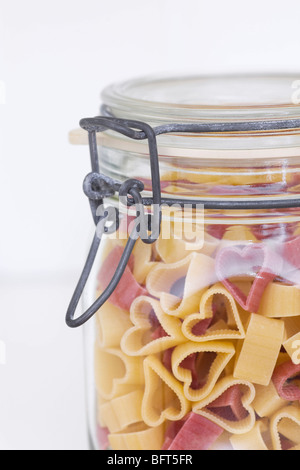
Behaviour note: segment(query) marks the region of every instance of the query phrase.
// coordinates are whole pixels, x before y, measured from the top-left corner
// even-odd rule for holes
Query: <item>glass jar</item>
[[[275,128],[221,132],[179,132],[157,135],[162,198],[186,201],[187,206],[163,207],[161,230],[158,240],[149,245],[138,239],[120,282],[112,295],[85,327],[86,360],[90,435],[93,449],[132,450],[273,450],[300,449],[300,208],[300,129],[277,125],[282,120],[300,119],[300,108],[295,99],[297,76],[270,76],[184,77],[158,77],[135,80],[109,87],[102,94],[105,115],[145,122],[153,127],[174,124],[273,122]],[[97,135],[101,173],[121,182],[134,178],[144,183],[143,197],[151,196],[152,188],[148,144],[108,130]],[[107,286],[117,267],[137,215],[134,208],[127,209],[115,196],[105,202],[120,209],[120,223],[118,231],[104,238],[84,295],[84,310],[88,308]],[[73,143],[87,143],[86,134],[82,131],[72,133]],[[226,206],[211,209],[208,202],[225,201]],[[238,210],[235,202],[250,202],[249,209]],[[199,201],[199,205],[191,207],[189,200]],[[287,207],[280,205],[284,199]]]

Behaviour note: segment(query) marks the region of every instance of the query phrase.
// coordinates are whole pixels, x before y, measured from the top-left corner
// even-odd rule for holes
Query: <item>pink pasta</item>
[[[182,427],[176,435],[167,450],[208,450],[223,432],[222,428],[209,420],[192,412],[188,416],[182,423]],[[172,439],[167,434],[167,440],[164,447]]]
[[[125,310],[130,310],[131,305],[135,298],[147,294],[146,289],[139,285],[132,274],[134,259],[131,257],[122,277],[118,285],[110,298],[110,302],[119,307]],[[102,291],[107,287],[113,276],[119,263],[123,252],[123,248],[117,245],[109,254],[103,263],[98,276],[99,286]]]

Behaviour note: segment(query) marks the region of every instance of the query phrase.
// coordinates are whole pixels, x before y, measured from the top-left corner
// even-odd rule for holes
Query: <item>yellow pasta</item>
[[[273,446],[273,450],[282,450],[282,445],[280,436],[283,436],[294,444],[292,447],[300,445],[300,407],[292,405],[293,406],[287,406],[281,409],[271,417],[270,428]]]
[[[224,430],[222,434],[220,436],[209,449],[209,451],[215,451],[219,450],[224,451],[224,450],[229,451],[230,449],[230,451],[234,450],[230,442],[230,438],[231,434]]]
[[[133,325],[130,320],[129,313],[123,310],[118,307],[107,301],[100,309],[97,313],[96,319],[97,325],[97,342],[101,348],[110,348],[119,347],[121,339],[126,331]]]
[[[135,279],[149,293],[136,298],[128,312],[107,301],[95,316],[97,332],[94,357],[97,413],[97,425],[106,430],[99,431],[99,440],[109,431],[109,442],[112,450],[160,450],[171,441],[180,428],[181,422],[192,411],[224,429],[209,450],[227,449],[240,450],[300,450],[300,406],[298,402],[288,402],[279,396],[272,378],[276,366],[291,360],[296,364],[300,363],[300,287],[274,281],[268,284],[261,299],[258,313],[246,312],[233,297],[235,288],[239,289],[248,297],[253,282],[248,275],[229,278],[228,289],[216,277],[215,253],[224,246],[252,243],[270,243],[257,240],[247,225],[228,225],[221,241],[204,232],[204,226],[187,221],[183,234],[181,222],[164,220],[163,229],[170,230],[169,240],[162,236],[151,246],[138,240],[134,248],[130,268]],[[193,430],[193,420],[182,429],[172,448],[189,444],[189,432]],[[104,253],[109,253],[116,245],[125,246],[127,235],[121,242],[108,238]],[[300,387],[300,377],[293,377],[293,385]],[[205,433],[203,446],[210,447]],[[230,293],[230,281],[233,289]]]
[[[300,444],[298,445],[293,447],[287,450],[290,450],[288,451],[298,450],[299,452],[300,448]]]
[[[251,405],[255,396],[255,388],[250,382],[236,379],[230,375],[221,379],[215,386],[210,395],[194,404],[193,411],[198,414],[207,418],[223,428],[227,431],[233,434],[243,434],[250,431],[255,424],[256,419],[255,417],[255,413]],[[242,393],[241,403],[245,411],[245,418],[236,421],[227,419],[214,412],[210,405],[231,387],[238,386],[242,389],[243,395]]]
[[[278,424],[278,429],[279,433],[285,437],[287,439],[297,444],[297,445],[300,444],[300,416],[299,411],[300,413],[300,408],[295,406],[294,408],[296,413],[292,415],[294,419],[285,419],[283,418]]]
[[[287,317],[283,318],[284,324],[285,326],[284,341],[288,340],[290,338],[300,332],[300,312],[298,317]]]
[[[253,243],[258,241],[250,227],[246,225],[233,225],[227,229],[224,235],[220,244],[220,247],[224,248],[224,246],[232,244],[236,244],[236,242],[243,242],[243,244],[246,242]]]
[[[161,308],[159,301],[150,297],[141,296],[134,301],[131,308],[130,318],[134,326],[125,333],[121,341],[121,348],[123,352],[131,356],[140,356],[157,353],[173,347],[186,340],[181,331],[181,323],[180,319],[165,314]],[[152,312],[153,312],[167,336],[160,337],[156,339],[151,339],[151,322],[149,318]]]
[[[264,440],[262,434],[269,428],[264,420],[257,421],[252,429],[246,433],[241,434],[237,434],[230,437],[230,441],[232,445],[234,450],[246,450],[250,451],[251,450],[255,450],[264,451],[269,450]]]
[[[182,331],[188,340],[195,342],[199,342],[222,339],[240,339],[245,338],[245,332],[236,303],[232,295],[224,288],[222,284],[218,283],[204,293],[201,299],[200,306],[200,314],[195,313],[186,317],[182,325]],[[214,314],[213,307],[214,303],[214,299],[218,299],[222,303],[226,313],[226,319],[217,323],[212,325],[205,333],[199,336],[193,333],[194,327],[202,320],[209,318],[213,318]]]
[[[137,282],[141,284],[144,284],[147,276],[151,270],[157,263],[152,260],[152,245],[143,243],[143,242],[140,238],[136,243],[133,252],[134,259],[138,261],[134,263],[133,274]]]
[[[116,397],[124,395],[133,391],[144,384],[143,362],[141,358],[129,357],[123,353],[120,349],[115,348],[107,349],[103,349],[96,345],[95,350],[95,376],[96,388],[101,397],[107,400],[111,400]]]
[[[110,445],[113,450],[159,450],[162,448],[164,441],[164,425],[159,425],[161,426],[148,428],[145,426],[128,429],[128,432],[125,432],[117,434],[110,434],[108,437]]]
[[[175,222],[170,222],[169,220],[165,220],[162,224],[161,236],[156,243],[156,249],[161,259],[166,263],[174,263],[180,261],[193,252],[201,253],[209,256],[213,254],[219,244],[219,240],[209,234],[205,233],[203,225],[189,224],[185,221]]]
[[[105,428],[106,426],[106,424],[103,418],[104,417],[100,415],[99,411],[102,405],[103,405],[108,402],[98,393],[97,394],[97,399],[96,397],[97,407],[97,415],[98,425],[99,423],[100,427]]]
[[[268,285],[265,290],[260,303],[258,314],[263,315],[267,317],[274,318],[279,318],[288,317],[299,316],[300,308],[300,290],[299,286],[290,285],[286,285],[281,283],[273,282]]]
[[[285,352],[280,352],[277,359],[276,364],[276,366],[278,366],[283,363],[289,361],[290,359],[289,355]]]
[[[255,386],[256,394],[255,398],[253,402],[253,407],[256,413],[261,417],[268,417],[272,416],[272,415],[286,404],[286,401],[281,398],[278,394],[276,388],[271,380],[268,386],[257,385]]]
[[[224,370],[226,376],[231,376],[233,375],[235,360],[235,356],[233,356],[230,360],[226,366]],[[236,350],[236,341],[233,341],[233,344]]]
[[[208,395],[213,389],[217,381],[220,377],[226,366],[235,353],[235,349],[232,343],[225,341],[212,341],[205,343],[195,343],[189,342],[176,347],[172,355],[172,368],[174,376],[180,381],[184,383],[184,394],[187,399],[191,401],[199,401]],[[205,383],[198,389],[191,388],[193,379],[191,370],[186,368],[182,367],[182,362],[187,358],[194,354],[198,354],[195,365],[197,372],[201,373],[201,380]]]
[[[101,418],[101,422],[104,422],[110,433],[114,433],[119,432],[131,425],[142,421],[141,411],[143,395],[143,390],[137,390],[126,395],[114,399],[106,403],[102,404],[99,408],[99,415]]]
[[[145,392],[142,405],[142,413],[143,421],[149,426],[159,426],[167,420],[174,421],[181,420],[189,411],[191,407],[183,392],[183,387],[181,383],[177,381],[174,377],[162,364],[157,356],[151,355],[144,360],[145,380]]]
[[[161,179],[164,181],[176,182],[181,181],[186,181],[191,183],[208,184],[213,186],[218,185],[231,185],[235,186],[246,185],[256,185],[276,183],[281,183],[283,178],[282,171],[282,167],[278,167],[278,172],[270,172],[266,171],[262,172],[261,169],[256,169],[251,167],[250,170],[245,168],[245,172],[241,172],[240,169],[235,170],[231,168],[229,170],[225,168],[205,168],[205,171],[199,171],[199,168],[191,168],[185,169],[175,168],[163,174]],[[285,177],[288,181],[292,181],[294,177],[293,171],[285,173]]]
[[[147,288],[150,294],[160,299],[161,305],[164,312],[170,315],[183,318],[199,309],[199,304],[201,296],[207,287],[216,282],[216,275],[214,269],[214,260],[206,255],[193,253],[183,260],[172,264],[167,264],[159,263],[150,273],[147,278]],[[184,284],[182,294],[173,294],[172,291],[178,282]]]
[[[238,344],[236,360],[234,370],[234,377],[240,379],[246,380],[255,384],[263,385],[267,386],[271,379],[281,347],[284,333],[284,325],[283,321],[263,317],[257,314],[251,314],[246,329],[246,336],[244,340],[240,340]]]

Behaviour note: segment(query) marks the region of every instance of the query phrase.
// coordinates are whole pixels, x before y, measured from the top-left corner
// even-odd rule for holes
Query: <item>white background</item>
[[[99,95],[103,87],[112,82],[133,77],[157,73],[206,73],[299,71],[300,79],[299,48],[300,0],[253,0],[249,3],[238,0],[108,0],[0,0],[0,80],[6,84],[6,104],[0,105],[0,156],[1,160],[0,183],[0,339],[6,343],[7,365],[0,367],[0,449],[87,449],[81,331],[70,331],[64,324],[65,311],[84,259],[91,232],[91,218],[87,201],[81,190],[82,180],[89,171],[88,148],[71,146],[68,142],[68,131],[77,127],[80,118],[97,115],[100,102]]]

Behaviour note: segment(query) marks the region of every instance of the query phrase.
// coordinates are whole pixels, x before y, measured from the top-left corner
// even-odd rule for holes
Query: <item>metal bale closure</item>
[[[105,105],[102,109],[102,116],[84,119],[80,123],[81,127],[88,132],[92,172],[84,180],[84,191],[89,199],[93,218],[96,227],[108,214],[97,215],[97,208],[102,204],[105,197],[110,197],[118,193],[120,198],[126,198],[127,207],[135,205],[140,208],[154,206],[153,220],[159,228],[161,223],[161,205],[171,205],[176,204],[182,206],[186,204],[193,206],[200,204],[207,209],[232,210],[279,209],[300,207],[300,199],[296,198],[287,199],[275,198],[259,201],[251,199],[236,201],[189,199],[170,199],[161,197],[161,190],[158,153],[156,136],[164,134],[177,133],[191,133],[198,134],[203,133],[256,132],[294,129],[300,129],[300,119],[294,119],[270,121],[258,121],[223,123],[179,124],[168,124],[153,128],[144,122],[116,118],[109,111]],[[144,198],[140,195],[144,187],[142,181],[130,179],[122,183],[106,176],[100,172],[96,134],[107,130],[115,131],[135,140],[148,140],[152,187],[152,198]],[[110,233],[111,229],[102,224],[102,233],[96,232],[83,270],[67,311],[66,318],[66,324],[72,328],[81,326],[89,320],[109,298],[117,286],[124,272],[136,242],[139,237],[139,232],[136,225],[130,235],[118,266],[108,286],[90,308],[79,317],[75,318],[76,310],[89,277],[101,242],[102,234]],[[158,237],[151,234],[148,238],[142,238],[144,243],[154,243]],[[146,226],[151,230],[148,214],[142,211]],[[118,224],[113,230],[118,230]]]

